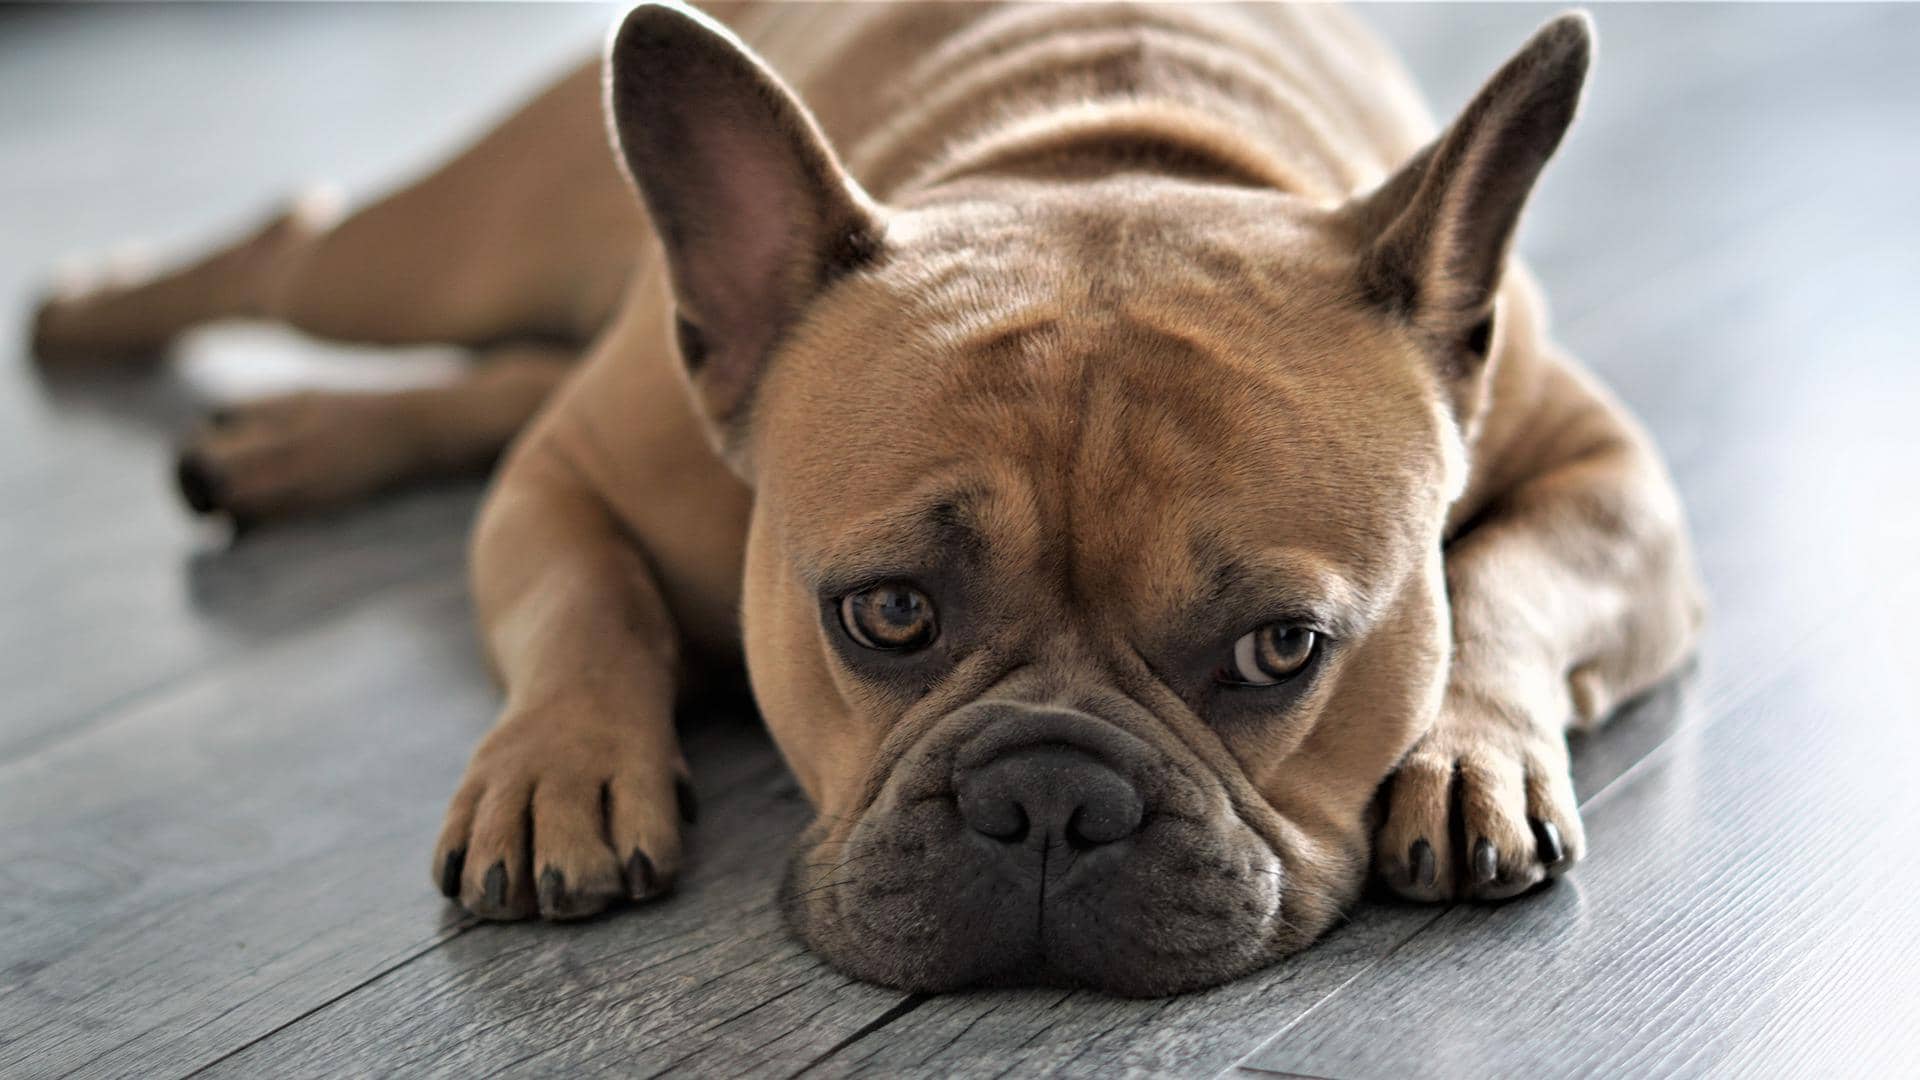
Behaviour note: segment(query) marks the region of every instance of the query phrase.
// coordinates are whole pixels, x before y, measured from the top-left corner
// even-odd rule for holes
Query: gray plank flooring
[[[263,6],[0,10],[0,298],[0,465],[0,1075],[691,1074],[1428,1076],[1895,1074],[1912,1069],[1902,1038],[1920,1021],[1920,871],[1907,830],[1920,811],[1914,608],[1919,599],[1920,463],[1920,220],[1917,216],[1920,10],[1878,6],[1602,6],[1602,48],[1587,108],[1522,233],[1566,340],[1636,409],[1668,452],[1695,525],[1715,614],[1698,666],[1578,747],[1575,773],[1595,853],[1568,882],[1503,907],[1430,909],[1373,901],[1310,953],[1238,983],[1178,999],[1137,1003],[1054,989],[913,997],[850,982],[784,936],[771,903],[781,855],[807,810],[750,717],[703,712],[685,721],[704,806],[685,887],[666,901],[576,927],[475,925],[428,890],[424,864],[444,798],[496,704],[474,650],[460,562],[476,489],[450,486],[233,540],[186,517],[166,486],[167,450],[202,399],[247,372],[249,344],[208,338],[154,377],[40,381],[19,355],[24,299],[57,259],[139,237],[182,246],[230,228],[283,192],[326,176],[363,195],[447,149],[595,40],[615,11],[603,6]],[[1408,57],[1440,112],[1453,108],[1551,6],[1390,6],[1364,12]],[[387,365],[349,357],[328,370],[358,377]]]

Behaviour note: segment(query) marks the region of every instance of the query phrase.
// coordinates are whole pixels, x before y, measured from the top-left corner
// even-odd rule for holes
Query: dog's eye
[[[840,615],[844,629],[855,642],[869,649],[892,651],[908,651],[922,648],[931,643],[937,634],[937,624],[932,601],[918,589],[903,583],[885,583],[863,591],[849,594],[840,601]]]
[[[1219,680],[1229,684],[1260,687],[1278,685],[1300,674],[1309,666],[1319,645],[1319,634],[1311,628],[1300,624],[1275,622],[1264,625],[1238,639],[1234,645],[1232,662],[1220,672]]]

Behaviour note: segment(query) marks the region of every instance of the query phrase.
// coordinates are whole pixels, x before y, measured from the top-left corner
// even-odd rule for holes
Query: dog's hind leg
[[[241,240],[170,272],[146,279],[57,292],[40,306],[32,345],[43,366],[60,367],[101,359],[126,363],[157,355],[174,336],[199,323],[232,316],[277,320],[319,338],[379,344],[451,344],[472,347],[479,361],[461,380],[447,387],[378,394],[300,393],[223,409],[191,438],[178,467],[183,493],[194,508],[250,518],[277,516],[351,501],[382,488],[431,474],[477,470],[495,458],[563,377],[570,362],[612,316],[647,234],[643,212],[619,172],[601,117],[598,61],[574,69],[460,154],[417,182],[345,216],[301,200]]]
[[[392,392],[302,392],[258,400],[217,411],[193,436],[179,458],[177,474],[183,496],[198,513],[227,512],[240,521],[285,516],[341,505],[411,481],[478,472],[490,466],[571,369],[576,355],[571,349],[531,345],[503,347],[484,353],[473,368],[449,385]]]
[[[123,256],[95,270],[70,272],[41,299],[33,319],[31,349],[34,358],[49,369],[83,365],[130,366],[157,361],[174,336],[196,325],[221,318],[265,315],[257,284],[292,251],[302,248],[338,217],[337,198],[318,190],[302,197],[241,238],[180,265],[160,270]]]
[[[442,343],[481,346],[530,337],[584,345],[611,315],[646,233],[643,213],[619,173],[601,117],[598,63],[578,67],[443,166],[416,182],[343,217],[311,200],[297,200],[241,240],[169,271],[135,280],[74,281],[54,289],[35,313],[32,348],[41,364],[54,368],[98,360],[126,362],[157,356],[175,336],[199,323],[229,317],[271,318],[322,338],[382,344]]]

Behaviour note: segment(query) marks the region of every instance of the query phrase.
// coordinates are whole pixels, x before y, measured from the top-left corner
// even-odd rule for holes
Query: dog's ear
[[[608,61],[608,110],[620,150],[664,248],[677,304],[679,347],[699,396],[724,439],[743,417],[761,366],[782,332],[834,277],[877,256],[880,232],[877,209],[843,169],[809,112],[771,70],[723,26],[680,3],[645,3],[630,12],[612,39]]]
[[[1461,379],[1479,373],[1491,344],[1493,299],[1521,210],[1543,166],[1559,144],[1574,115],[1590,61],[1593,36],[1589,17],[1576,11],[1548,22],[1493,76],[1447,130],[1374,191],[1360,197],[1341,211],[1356,227],[1361,242],[1360,286],[1369,300],[1411,321],[1441,357],[1447,374]]]

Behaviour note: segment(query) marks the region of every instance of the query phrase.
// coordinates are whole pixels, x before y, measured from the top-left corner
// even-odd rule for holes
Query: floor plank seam
[[[910,1013],[932,998],[929,994],[915,993],[909,995],[875,1019],[869,1022],[798,1070],[788,1075],[787,1080],[794,1080],[820,1066],[854,1044],[877,1032]]]
[[[407,966],[421,957],[471,930],[481,923],[478,918],[468,918],[444,931],[434,939],[413,950],[393,964],[377,972],[278,1025],[184,1074],[182,1080],[203,1075],[223,1062],[232,1058],[323,1011]]]
[[[795,984],[787,989],[733,1015],[710,1024],[695,1034],[705,1036],[720,1028],[736,1021],[813,984],[817,980],[810,979]],[[714,1040],[709,1040],[669,1062],[663,1067],[646,1075],[642,1080],[652,1080],[672,1074],[683,1063],[711,1049]],[[666,1039],[656,1040],[641,1048],[639,1052],[643,1054],[656,1048],[671,1040],[671,1036]],[[614,1050],[609,1050],[591,1055],[579,1062],[581,1066],[601,1058]]]
[[[63,1078],[80,1073],[174,1022],[178,1017],[168,1016],[92,1056],[83,1062],[62,1074]],[[253,1002],[253,998],[242,998],[225,1008],[199,1021],[182,1032],[182,1036],[190,1035],[213,1024]],[[271,965],[297,949],[297,944],[266,958],[259,967],[236,978],[245,979]],[[270,985],[267,990],[276,989],[287,982],[300,978],[305,973],[295,972]]]

